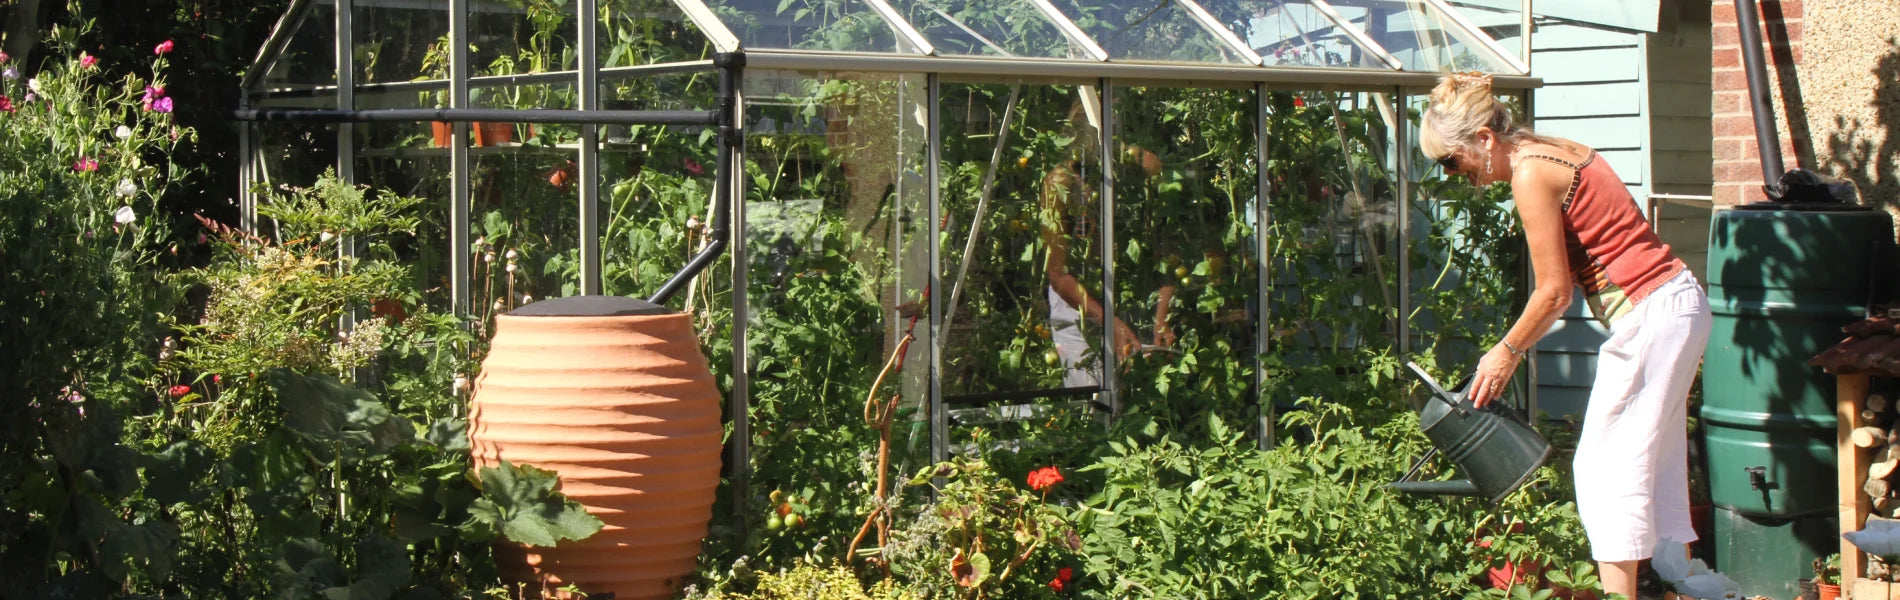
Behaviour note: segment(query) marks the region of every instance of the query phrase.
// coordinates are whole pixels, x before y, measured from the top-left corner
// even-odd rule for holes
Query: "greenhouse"
[[[1275,428],[1276,415],[1341,392],[1401,407],[1400,363],[1417,359],[1444,373],[1467,368],[1518,302],[1524,264],[1503,187],[1476,189],[1446,181],[1413,144],[1420,106],[1443,71],[1482,71],[1523,110],[1542,81],[1530,75],[1527,2],[1419,0],[1162,0],[1142,3],[1047,0],[312,0],[293,3],[244,80],[243,227],[277,239],[269,198],[327,178],[421,201],[405,207],[417,224],[413,240],[348,239],[341,252],[392,258],[407,266],[423,309],[470,318],[476,358],[496,316],[541,299],[587,295],[641,297],[691,313],[726,400],[728,499],[742,507],[771,489],[845,490],[831,475],[858,472],[877,440],[843,432],[873,418],[883,384],[898,424],[882,434],[899,475],[981,448],[1010,447],[1022,465],[1057,462],[1106,421],[1137,413],[1171,431],[1207,433],[1206,414],[1240,424],[1262,449],[1313,430]],[[848,533],[846,511],[819,525]],[[403,312],[378,302],[376,316]],[[1535,414],[1535,397],[1514,400]],[[802,463],[795,475],[771,466]]]

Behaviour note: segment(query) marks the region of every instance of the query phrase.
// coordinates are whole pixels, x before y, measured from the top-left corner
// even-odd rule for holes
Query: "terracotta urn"
[[[548,548],[501,545],[496,552],[504,577],[529,584],[532,591],[551,591],[572,583],[588,594],[611,594],[620,600],[674,598],[693,569],[710,519],[721,465],[721,400],[688,315],[640,300],[604,296],[583,296],[540,301],[497,317],[492,345],[475,386],[468,431],[477,468],[505,460],[556,471],[564,493],[606,523],[603,529],[589,538]]]

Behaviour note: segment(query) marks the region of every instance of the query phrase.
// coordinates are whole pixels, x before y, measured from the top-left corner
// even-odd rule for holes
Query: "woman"
[[[1650,228],[1616,173],[1588,147],[1570,140],[1539,135],[1514,122],[1507,107],[1495,98],[1488,75],[1454,74],[1441,79],[1421,120],[1420,147],[1450,174],[1460,175],[1481,186],[1500,181],[1511,182],[1535,274],[1535,287],[1523,312],[1501,341],[1480,359],[1470,398],[1480,407],[1497,398],[1527,352],[1568,308],[1574,286],[1581,288],[1595,316],[1612,331],[1610,339],[1603,344],[1574,463],[1578,507],[1606,591],[1635,598],[1637,564],[1650,556],[1661,538],[1686,543],[1697,540],[1690,523],[1687,469],[1686,398],[1709,335],[1711,319],[1707,298],[1690,272]]]

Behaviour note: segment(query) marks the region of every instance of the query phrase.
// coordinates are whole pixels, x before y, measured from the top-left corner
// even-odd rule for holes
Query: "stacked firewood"
[[[1874,513],[1887,518],[1900,518],[1900,498],[1895,495],[1896,490],[1892,478],[1896,470],[1900,470],[1900,428],[1886,429],[1876,425],[1886,421],[1885,417],[1890,405],[1889,399],[1879,394],[1869,394],[1863,406],[1859,421],[1863,425],[1851,431],[1851,441],[1857,448],[1872,450],[1866,480],[1861,489],[1871,499]]]

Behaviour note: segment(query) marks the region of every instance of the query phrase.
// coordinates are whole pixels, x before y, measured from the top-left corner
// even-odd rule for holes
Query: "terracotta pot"
[[[634,299],[594,296],[544,300],[497,317],[492,345],[476,385],[470,415],[472,453],[477,466],[494,465],[502,459],[557,471],[563,491],[605,522],[605,528],[588,539],[547,548],[499,545],[496,556],[505,577],[550,590],[572,583],[588,594],[612,593],[618,599],[674,598],[694,568],[711,514],[721,463],[721,396],[714,383],[688,315]]]
[[[441,148],[446,148],[450,147],[453,141],[453,127],[451,123],[445,122],[431,122],[432,143],[432,147]]]
[[[1837,584],[1817,583],[1818,600],[1839,600],[1841,593],[1841,586]]]
[[[474,122],[473,127],[473,138],[476,146],[492,146],[507,143],[512,143],[514,139],[514,123]]]

